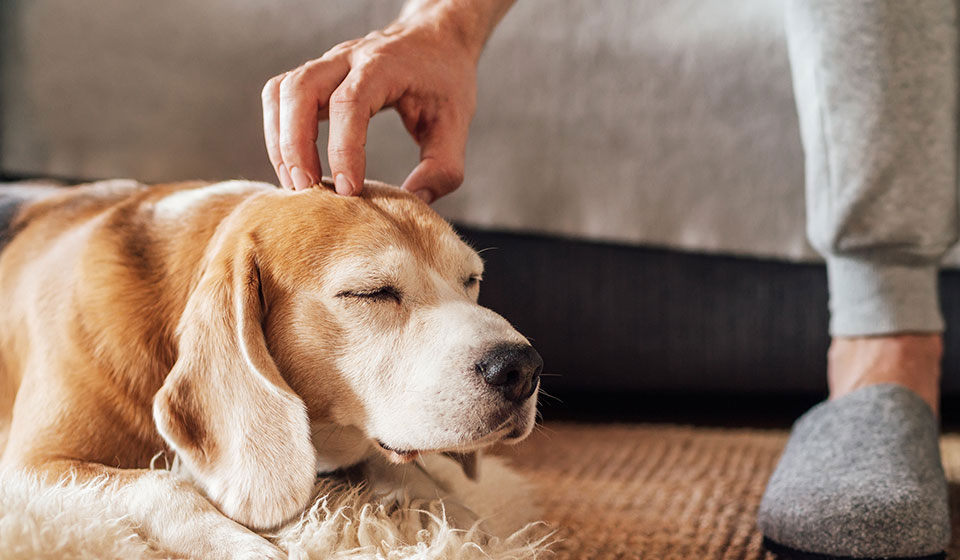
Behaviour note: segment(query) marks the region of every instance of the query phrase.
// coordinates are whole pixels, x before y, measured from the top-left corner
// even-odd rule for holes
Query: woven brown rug
[[[550,422],[518,447],[505,449],[501,452],[540,486],[545,519],[559,528],[556,559],[678,559],[773,560],[774,556],[762,550],[762,535],[755,529],[755,515],[765,484],[786,441],[787,432],[744,429],[697,428],[654,425],[594,425]],[[947,558],[960,558],[960,435],[950,434],[941,440],[945,466],[950,483],[955,536]]]

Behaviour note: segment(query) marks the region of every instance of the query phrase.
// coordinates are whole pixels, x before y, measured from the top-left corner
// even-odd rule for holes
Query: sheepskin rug
[[[369,484],[348,484],[336,479],[319,479],[316,500],[298,519],[274,533],[263,535],[296,559],[430,560],[531,559],[542,557],[549,549],[555,532],[539,521],[533,501],[534,492],[527,481],[497,457],[483,457],[478,482],[469,481],[454,462],[439,456],[422,458],[418,469],[444,490],[444,498],[417,498],[400,489],[387,496]],[[178,557],[142,537],[135,523],[116,510],[102,484],[63,483],[46,487],[30,476],[20,473],[0,474],[0,559],[146,559]]]

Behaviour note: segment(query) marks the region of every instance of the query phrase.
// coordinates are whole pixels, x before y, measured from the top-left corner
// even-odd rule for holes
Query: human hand
[[[382,30],[335,46],[321,57],[269,80],[262,92],[265,137],[268,154],[283,188],[304,189],[320,182],[321,165],[316,146],[318,119],[330,119],[327,153],[336,191],[344,196],[360,194],[365,174],[365,145],[369,118],[385,107],[395,107],[420,149],[420,161],[404,182],[402,187],[429,202],[456,189],[462,183],[467,132],[475,108],[477,60],[489,30],[472,29],[450,11],[433,6],[411,13]],[[481,20],[467,18],[472,25],[482,25]]]

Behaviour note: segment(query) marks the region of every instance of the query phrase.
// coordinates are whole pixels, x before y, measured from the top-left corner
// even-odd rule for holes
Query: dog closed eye
[[[351,298],[375,302],[385,302],[392,301],[398,303],[402,303],[402,294],[396,287],[387,285],[377,288],[361,290],[346,290],[338,293],[336,297],[347,298]]]

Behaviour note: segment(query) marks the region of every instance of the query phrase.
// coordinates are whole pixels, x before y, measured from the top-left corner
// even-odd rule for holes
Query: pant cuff
[[[898,264],[879,264],[861,259],[845,257],[827,257],[827,264],[831,314],[830,331],[833,336],[870,336],[901,333],[934,333],[944,331],[944,320],[939,306],[938,287],[938,267],[934,265],[909,266]]]

